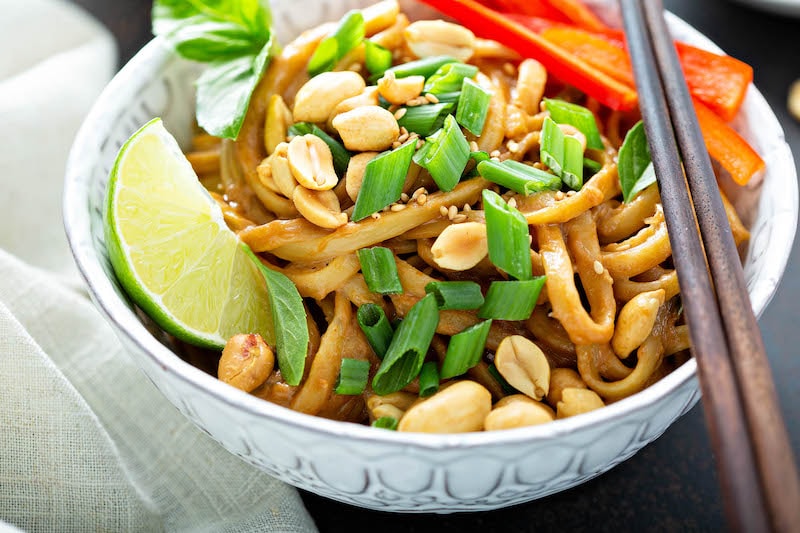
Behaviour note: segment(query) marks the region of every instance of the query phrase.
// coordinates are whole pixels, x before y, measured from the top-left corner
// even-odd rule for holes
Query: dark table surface
[[[441,532],[471,530],[494,531],[719,531],[725,528],[713,459],[704,425],[702,408],[699,404],[671,427],[665,434],[632,458],[600,477],[571,490],[533,502],[493,512],[447,515],[401,515],[363,510],[306,493],[301,495],[321,531],[379,531],[383,533],[437,530]],[[800,154],[800,124],[792,120],[786,109],[787,90],[791,82],[800,77],[799,51],[800,19],[783,18],[753,10],[725,0],[664,0],[665,6],[704,33],[730,54],[754,66],[756,84],[776,112],[797,161]],[[800,349],[800,329],[796,324],[800,318],[800,248],[795,246],[785,275],[778,292],[760,321],[782,406],[796,456],[800,456]],[[152,0],[72,0],[87,9],[108,26],[118,39],[121,64],[128,60],[150,37],[149,11]]]

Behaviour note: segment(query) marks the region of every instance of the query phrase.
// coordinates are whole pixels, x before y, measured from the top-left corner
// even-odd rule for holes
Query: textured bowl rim
[[[104,123],[124,106],[125,99],[120,97],[133,80],[146,76],[156,64],[161,64],[175,55],[158,37],[146,45],[119,71],[99,97],[76,136],[66,167],[63,208],[65,229],[78,269],[99,309],[131,343],[135,344],[163,370],[193,387],[213,396],[217,400],[260,417],[266,417],[305,430],[333,437],[385,443],[427,450],[467,448],[546,440],[585,428],[607,424],[612,420],[628,416],[668,395],[687,381],[696,377],[696,361],[691,359],[670,374],[638,393],[593,412],[537,426],[494,432],[478,432],[448,435],[379,431],[365,425],[330,420],[297,412],[258,398],[227,385],[185,361],[156,339],[139,320],[131,308],[120,298],[106,276],[92,242],[89,196],[89,170],[98,156]],[[797,222],[797,193],[796,170],[792,162],[791,168],[794,173],[788,181],[791,189],[782,200],[795,217],[792,231],[784,233],[785,239],[770,246],[785,250],[773,269],[775,283],[765,297],[755,303],[757,314],[761,314],[776,291],[787,264]],[[783,130],[761,94],[751,86],[751,92],[770,111],[766,119],[771,120],[790,159],[791,152],[783,137]],[[676,17],[671,16],[670,24],[682,24],[691,31],[701,34]],[[709,47],[716,48],[711,41],[704,38]]]

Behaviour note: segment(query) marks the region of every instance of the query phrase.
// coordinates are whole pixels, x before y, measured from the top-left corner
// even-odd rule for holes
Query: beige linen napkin
[[[133,363],[86,295],[75,270],[62,229],[60,205],[64,164],[70,144],[85,114],[113,72],[116,53],[113,41],[104,29],[66,2],[54,0],[0,0],[0,159],[0,416],[0,532],[14,526],[29,531],[311,531],[316,530],[296,491],[240,461],[198,430],[164,399]]]

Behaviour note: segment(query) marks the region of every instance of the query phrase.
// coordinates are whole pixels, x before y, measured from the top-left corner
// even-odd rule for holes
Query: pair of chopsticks
[[[749,299],[739,258],[724,210],[716,181],[672,39],[666,27],[661,0],[620,0],[628,47],[632,62],[644,124],[658,181],[693,350],[698,366],[706,421],[715,455],[729,527],[741,531],[797,531],[800,527],[800,485],[791,447],[782,418],[762,338]]]

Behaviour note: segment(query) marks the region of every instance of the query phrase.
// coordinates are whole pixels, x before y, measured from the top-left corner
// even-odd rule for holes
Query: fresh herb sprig
[[[238,136],[254,89],[262,76],[274,50],[274,43],[270,12],[262,0],[155,0],[152,12],[153,34],[166,40],[183,57],[210,65],[197,81],[197,97],[196,114],[198,124],[210,134],[220,137],[234,139]]]

